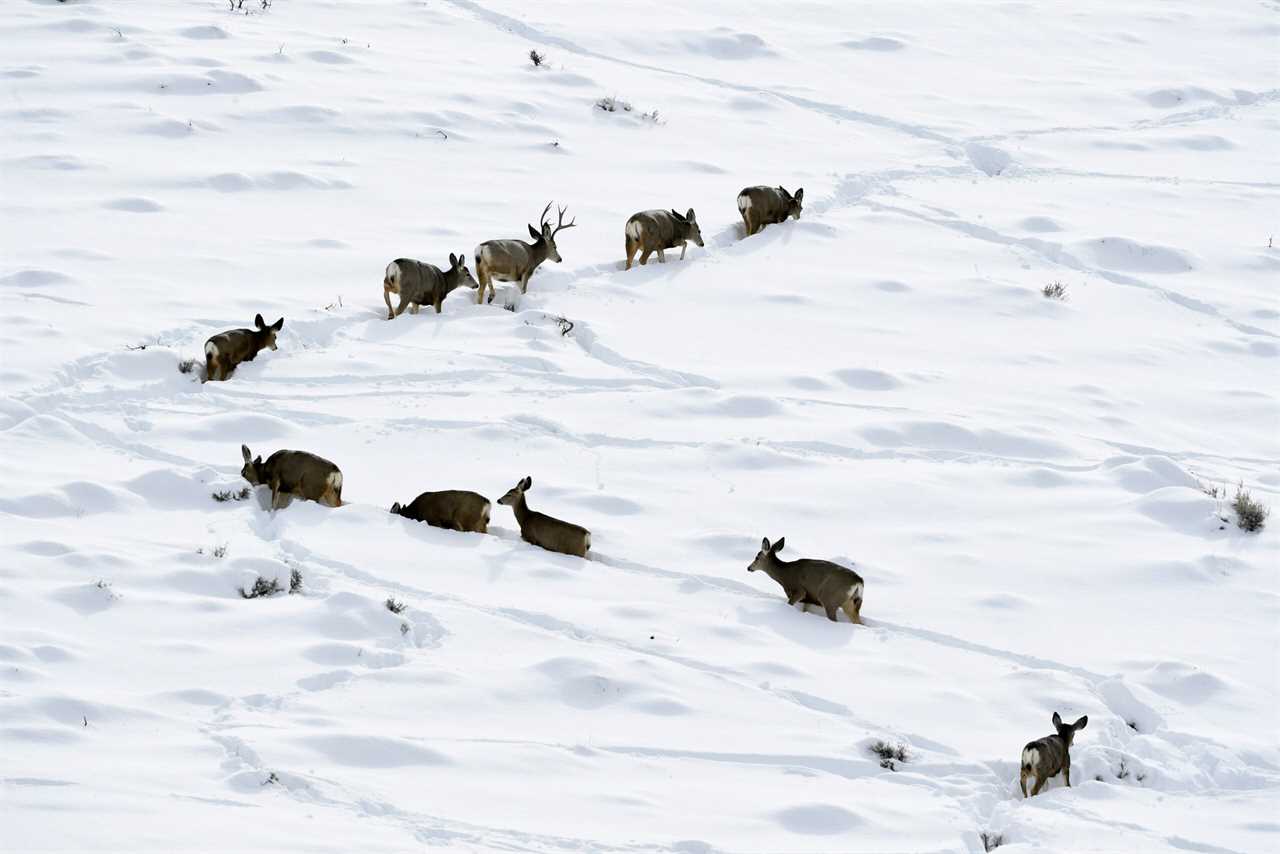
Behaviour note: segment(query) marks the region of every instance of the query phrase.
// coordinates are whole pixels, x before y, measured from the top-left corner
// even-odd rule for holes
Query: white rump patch
[[[750,196],[746,194],[743,194],[738,197],[737,201],[738,209],[742,212],[749,210],[752,206],[752,202]]]
[[[218,355],[218,350],[215,344],[211,340],[205,344],[205,352],[206,356],[216,359]]]
[[[637,221],[632,220],[627,223],[625,230],[627,236],[634,240],[639,240],[641,233],[641,224]]]
[[[1029,767],[1033,769],[1038,769],[1040,760],[1040,753],[1038,749],[1032,748],[1027,748],[1022,752],[1021,763],[1023,768]]]
[[[327,482],[336,492],[342,488],[343,478],[341,472],[333,472],[327,476]]]
[[[858,582],[851,586],[848,594],[849,598],[860,599],[862,598],[863,590],[863,582]]]
[[[400,277],[400,270],[397,264],[393,261],[387,266],[384,278],[384,283],[391,283],[394,287],[398,287],[398,281]]]

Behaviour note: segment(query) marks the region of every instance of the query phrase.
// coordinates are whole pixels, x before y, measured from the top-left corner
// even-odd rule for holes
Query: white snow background
[[[0,430],[0,849],[34,851],[983,851],[982,833],[1008,850],[1259,852],[1280,848],[1278,518],[1259,534],[1239,531],[1229,502],[1239,481],[1267,506],[1280,502],[1278,170],[1280,11],[1275,2],[787,2],[495,0],[281,0],[245,15],[216,0],[7,0],[0,16]],[[488,238],[519,237],[552,198],[578,218],[523,296],[504,284],[490,306],[459,290],[435,313],[385,320],[381,272],[400,255],[440,263]],[[593,530],[589,561],[524,545],[509,509],[495,505],[490,537],[437,530],[387,513],[425,489],[470,488],[493,499],[530,474],[530,505]],[[788,607],[774,582],[745,570],[764,537],[787,537],[785,553],[851,563],[866,578],[865,628]],[[239,447],[308,449],[342,466],[346,507],[211,500],[212,491],[241,489]],[[624,220],[652,207],[696,208],[707,246],[623,273]],[[214,333],[252,321],[285,317],[279,345],[219,384],[177,370]],[[1073,749],[1073,779],[1024,802],[1016,787],[1021,746],[1051,732],[1051,712],[1090,716]],[[743,241],[734,197],[757,182],[806,189],[804,217]],[[302,574],[301,593],[243,601],[236,587]],[[869,750],[880,739],[907,749],[894,771]],[[630,113],[595,109],[605,95],[630,102]],[[1054,280],[1068,286],[1065,301],[1040,294]]]

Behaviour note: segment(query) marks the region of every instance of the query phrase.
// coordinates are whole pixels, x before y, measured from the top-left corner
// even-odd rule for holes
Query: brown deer
[[[540,217],[540,226],[536,230],[531,223],[527,227],[534,240],[532,244],[516,239],[503,239],[486,241],[476,246],[475,255],[479,285],[477,304],[484,302],[485,290],[488,286],[490,303],[494,295],[493,280],[520,283],[520,293],[526,293],[529,279],[540,264],[548,258],[557,263],[562,261],[555,242],[557,232],[576,226],[576,217],[568,224],[563,223],[564,209],[558,208],[558,222],[554,228],[545,220],[552,203],[548,203]]]
[[[341,506],[342,474],[335,464],[316,455],[304,451],[277,450],[264,463],[260,455],[255,459],[246,445],[241,445],[244,464],[241,474],[252,486],[267,485],[271,490],[271,510],[281,509],[292,495],[333,507]]]
[[[837,621],[837,611],[843,609],[853,623],[861,625],[860,611],[863,601],[864,581],[856,572],[826,560],[803,559],[787,562],[776,556],[784,548],[785,537],[772,544],[765,538],[760,552],[748,567],[748,571],[764,571],[783,588],[789,606],[800,602],[803,610],[810,604],[821,605],[830,621]]]
[[[442,312],[442,302],[448,294],[458,287],[464,285],[474,289],[478,284],[465,264],[465,255],[455,255],[451,253],[449,257],[451,266],[446,273],[434,265],[410,259],[400,258],[387,265],[384,277],[384,300],[388,309],[388,320],[394,319],[407,308],[415,315],[421,305],[432,305],[438,315]],[[400,296],[398,307],[392,310],[390,297],[394,293]]]
[[[738,194],[737,205],[746,227],[747,236],[757,233],[766,225],[785,222],[788,217],[800,218],[804,193],[803,188],[798,189],[794,196],[783,187],[754,186],[745,188]]]
[[[389,512],[437,527],[464,532],[487,533],[491,506],[489,500],[474,492],[458,490],[424,492],[406,506],[395,502]]]
[[[1028,743],[1024,748],[1021,755],[1020,787],[1024,798],[1028,797],[1027,786],[1028,778],[1035,777],[1035,783],[1030,795],[1036,796],[1048,780],[1059,773],[1063,773],[1066,785],[1070,787],[1070,751],[1075,732],[1087,726],[1088,716],[1083,716],[1072,724],[1064,724],[1057,711],[1051,716],[1056,733]]]
[[[523,540],[548,550],[584,558],[591,545],[591,535],[587,529],[529,509],[524,493],[532,487],[532,478],[527,476],[498,500],[498,504],[511,506],[520,527]]]
[[[630,270],[637,250],[641,252],[639,263],[645,266],[651,253],[656,251],[660,262],[665,263],[665,249],[681,247],[680,260],[684,260],[688,241],[693,241],[699,248],[704,246],[703,240],[694,210],[690,208],[684,216],[673,210],[650,210],[636,213],[629,218],[625,226],[626,250],[626,269]]]
[[[206,363],[205,380],[226,380],[240,363],[253,360],[262,349],[277,350],[276,337],[284,322],[283,316],[270,326],[266,325],[261,314],[256,314],[255,319],[255,329],[242,328],[230,330],[213,336],[207,340],[205,347]]]

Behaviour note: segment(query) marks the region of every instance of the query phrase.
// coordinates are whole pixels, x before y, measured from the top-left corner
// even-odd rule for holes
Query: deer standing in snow
[[[781,186],[775,188],[761,185],[742,189],[737,198],[737,205],[746,227],[747,236],[757,233],[767,224],[782,223],[789,217],[800,218],[804,193],[803,188],[798,189],[794,195]]]
[[[1030,795],[1036,796],[1048,780],[1059,773],[1063,773],[1066,785],[1070,788],[1070,751],[1076,731],[1086,727],[1088,719],[1086,714],[1072,724],[1064,724],[1056,711],[1051,717],[1056,733],[1028,743],[1024,748],[1021,755],[1020,787],[1024,798],[1028,796],[1027,787],[1028,778],[1035,778],[1035,783]]]
[[[213,336],[207,340],[204,348],[206,357],[205,381],[225,381],[240,363],[253,360],[262,349],[277,350],[276,337],[284,322],[283,316],[273,324],[266,325],[261,314],[256,314],[254,329],[242,328],[230,330]]]
[[[701,248],[704,244],[694,210],[690,208],[683,216],[675,210],[650,210],[636,213],[629,218],[625,227],[626,269],[630,270],[636,251],[641,252],[639,263],[645,266],[651,253],[656,251],[660,262],[665,263],[664,249],[681,247],[680,261],[684,259],[689,240]]]
[[[545,220],[551,206],[550,201],[540,216],[540,226],[536,230],[531,223],[527,229],[535,242],[531,243],[516,239],[503,239],[486,241],[476,246],[475,255],[479,285],[477,304],[484,302],[485,290],[488,286],[490,303],[494,296],[493,280],[520,283],[520,293],[526,293],[529,279],[538,266],[548,258],[559,264],[562,260],[554,239],[558,232],[576,226],[576,217],[568,224],[563,223],[564,209],[558,208],[558,222],[554,228]]]
[[[776,554],[784,548],[785,537],[772,544],[765,538],[760,552],[748,567],[748,571],[763,571],[782,587],[790,606],[800,602],[803,610],[809,604],[821,605],[830,621],[837,621],[837,611],[843,609],[853,623],[861,624],[860,611],[863,600],[864,581],[856,572],[829,561],[810,559],[783,561]]]
[[[267,485],[271,490],[271,509],[276,510],[284,506],[291,495],[333,507],[341,506],[342,474],[335,464],[314,454],[293,450],[277,450],[264,462],[260,455],[255,459],[246,445],[241,445],[244,464],[241,474],[252,486]]]
[[[384,276],[384,300],[388,309],[388,320],[394,319],[407,308],[415,315],[421,305],[432,305],[437,314],[441,313],[443,299],[457,287],[465,285],[473,289],[479,287],[465,264],[465,255],[455,255],[451,253],[449,257],[451,266],[446,273],[432,264],[404,258],[395,260],[387,266]],[[400,297],[398,307],[392,310],[390,296],[393,292]]]

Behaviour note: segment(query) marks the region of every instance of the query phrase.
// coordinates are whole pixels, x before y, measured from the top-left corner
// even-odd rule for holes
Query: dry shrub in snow
[[[1042,289],[1042,295],[1047,298],[1051,299],[1064,300],[1066,299],[1067,286],[1059,281],[1055,281],[1045,285]]]
[[[893,771],[897,770],[897,762],[907,762],[907,752],[905,746],[901,744],[895,745],[887,741],[877,740],[870,748],[871,752],[880,758],[880,764],[882,768]]]
[[[237,588],[243,599],[250,599],[262,597],[269,597],[281,592],[282,588],[279,582],[273,578],[269,580],[259,576],[255,581],[251,589],[247,592],[244,587]]]
[[[1232,503],[1232,507],[1236,513],[1238,526],[1245,531],[1254,532],[1262,529],[1269,514],[1269,508],[1252,498],[1251,494],[1241,484],[1238,488],[1234,499]]]
[[[392,613],[399,614],[405,610],[406,606],[402,601],[397,600],[392,597],[388,597],[384,603],[386,608]]]

